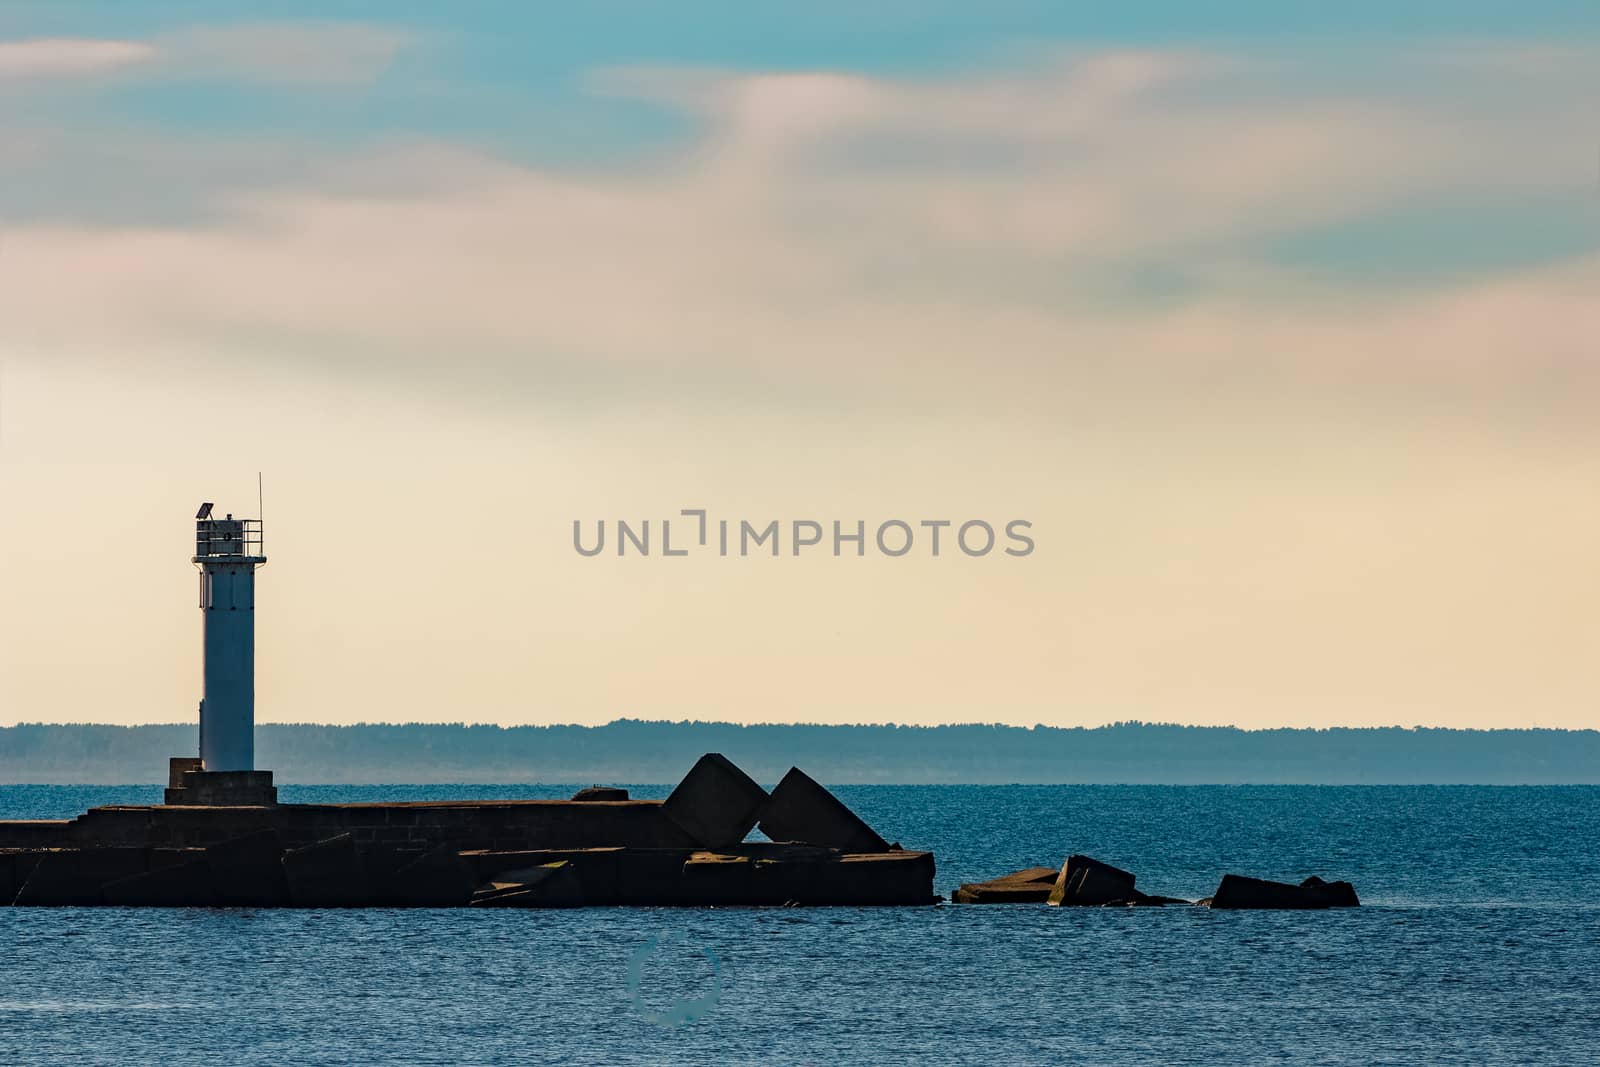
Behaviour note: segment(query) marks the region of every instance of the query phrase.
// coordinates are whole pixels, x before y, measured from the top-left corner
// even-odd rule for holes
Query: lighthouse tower
[[[197,514],[194,563],[200,567],[199,605],[204,617],[204,688],[200,711],[200,756],[205,771],[254,771],[254,678],[255,570],[264,563],[261,520],[212,516],[213,504],[204,503]]]
[[[197,511],[194,563],[199,569],[199,604],[203,617],[203,695],[199,711],[199,758],[181,757],[172,759],[167,802],[171,804],[270,804],[276,802],[271,773],[254,770],[254,658],[256,569],[265,563],[261,519],[213,516],[213,503],[206,502]]]

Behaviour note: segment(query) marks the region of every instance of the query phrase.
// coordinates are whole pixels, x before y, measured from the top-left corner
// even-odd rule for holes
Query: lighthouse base
[[[273,806],[277,804],[277,794],[271,771],[228,771],[210,772],[190,766],[179,767],[180,760],[175,757],[169,786],[165,791],[164,801],[165,805],[196,806]],[[182,760],[189,765],[198,761]]]

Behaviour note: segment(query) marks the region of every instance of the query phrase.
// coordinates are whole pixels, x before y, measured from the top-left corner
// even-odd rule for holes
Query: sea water
[[[1192,908],[1054,909],[1042,905],[867,908],[452,910],[0,909],[0,1064],[334,1064],[979,1063],[1600,1063],[1600,789],[1589,787],[1343,787],[867,786],[836,791],[889,839],[938,853],[937,891],[1082,852],[1136,872],[1144,891],[1193,898],[1209,894],[1224,871],[1297,881],[1309,874],[1354,881],[1364,907],[1321,912],[1217,912]],[[158,787],[0,787],[0,818],[66,818],[93,804],[155,802]],[[283,802],[567,796],[573,786],[281,787]],[[635,797],[665,796],[666,787],[633,786]]]

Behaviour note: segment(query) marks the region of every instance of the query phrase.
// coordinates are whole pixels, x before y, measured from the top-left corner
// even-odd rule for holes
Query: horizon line
[[[897,723],[892,721],[837,723],[801,721],[744,723],[714,719],[636,719],[623,717],[600,723],[557,722],[551,723],[502,723],[456,720],[363,721],[344,723],[307,721],[257,722],[256,727],[370,728],[375,727],[454,727],[466,729],[603,729],[616,726],[669,726],[728,727],[744,729],[779,728],[881,729],[930,730],[972,728],[1027,731],[1089,731],[1135,728],[1222,730],[1244,733],[1371,731],[1479,733],[1538,733],[1587,734],[1600,733],[1600,727],[1515,726],[1489,727],[1390,724],[1384,725],[1274,726],[1249,727],[1230,724],[1195,724],[1165,721],[1119,720],[1092,725],[1059,726],[1041,723],[1029,725],[979,721],[925,724]],[[0,730],[28,727],[87,727],[129,729],[164,728],[195,728],[196,722],[115,723],[88,721],[21,721],[0,726]]]

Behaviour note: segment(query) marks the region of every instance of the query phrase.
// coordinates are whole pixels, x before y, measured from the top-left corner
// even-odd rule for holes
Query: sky
[[[200,694],[200,625],[189,546],[197,503],[254,516],[261,471],[268,563],[258,575],[258,720],[601,723],[617,717],[750,721],[1093,724],[1126,720],[1267,726],[1599,727],[1600,573],[1600,6],[1584,2],[1216,3],[288,3],[0,2],[0,721],[189,722]],[[737,549],[739,524],[777,520],[780,555]],[[698,522],[683,509],[704,509],[712,536],[682,557],[661,554],[662,521],[683,546]],[[969,556],[950,540],[964,522],[998,530],[995,550]],[[617,520],[654,531],[650,554],[616,555]],[[903,521],[912,550],[891,556],[873,532]],[[573,546],[603,520],[612,539],[592,558]],[[824,542],[793,552],[794,522],[818,522]],[[1021,520],[1033,550],[1009,555],[1005,524]],[[866,527],[863,555],[826,533]],[[736,531],[729,555],[715,550],[719,519]]]

